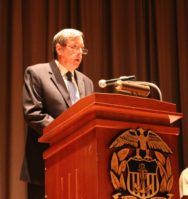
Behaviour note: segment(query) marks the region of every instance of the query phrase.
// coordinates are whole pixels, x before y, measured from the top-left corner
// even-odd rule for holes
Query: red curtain
[[[188,159],[185,153],[188,149],[188,135],[186,131],[188,128],[188,84],[186,83],[188,72],[188,0],[182,0],[92,0],[29,0],[25,1],[19,0],[0,0],[0,58],[1,62],[0,69],[0,79],[1,91],[0,104],[1,108],[0,115],[0,125],[1,129],[0,138],[0,198],[13,199],[17,198],[22,199],[26,198],[26,193],[25,184],[19,181],[19,172],[24,151],[25,132],[24,131],[24,122],[22,112],[22,95],[23,73],[26,67],[33,64],[41,62],[46,62],[52,60],[51,46],[51,42],[55,33],[64,28],[70,27],[79,29],[83,31],[85,36],[85,45],[89,50],[89,54],[85,57],[81,66],[80,70],[89,76],[94,82],[96,92],[112,92],[114,89],[108,88],[103,90],[98,87],[98,81],[103,78],[105,79],[117,77],[124,75],[136,75],[137,80],[153,82],[159,86],[163,95],[163,100],[177,104],[177,111],[184,114],[183,120],[178,124],[181,129],[180,142],[180,154],[182,167],[188,165]]]

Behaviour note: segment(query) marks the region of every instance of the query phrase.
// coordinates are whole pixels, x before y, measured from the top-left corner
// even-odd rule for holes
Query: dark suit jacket
[[[42,159],[42,153],[48,146],[47,144],[39,143],[38,139],[42,134],[42,129],[49,124],[58,116],[72,105],[66,86],[58,68],[54,60],[50,63],[39,64],[31,66],[26,69],[24,78],[23,99],[24,116],[28,126],[25,151],[25,155],[22,167],[21,174],[21,179],[31,183],[42,185],[44,182],[44,162]],[[93,92],[93,83],[89,78],[79,71],[75,71],[75,75],[79,90],[81,98],[85,97]]]

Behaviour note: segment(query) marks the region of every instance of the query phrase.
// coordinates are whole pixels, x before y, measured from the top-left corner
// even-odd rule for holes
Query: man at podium
[[[77,70],[82,60],[83,55],[87,55],[88,51],[84,45],[83,34],[81,31],[74,29],[63,29],[54,36],[52,44],[54,60],[48,63],[37,64],[26,68],[24,77],[23,96],[23,103],[24,115],[27,125],[28,125],[24,159],[21,172],[21,179],[28,183],[28,199],[44,199],[44,163],[42,157],[43,152],[49,145],[38,142],[38,138],[42,135],[43,128],[50,124],[55,118],[65,111],[77,101],[93,92],[93,82],[85,75]]]

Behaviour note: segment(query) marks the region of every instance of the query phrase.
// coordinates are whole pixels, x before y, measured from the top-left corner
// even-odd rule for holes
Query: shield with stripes
[[[137,159],[133,157],[134,158],[130,158],[127,163],[128,168],[127,185],[128,190],[130,193],[130,194],[135,196],[141,199],[145,199],[150,198],[156,195],[159,191],[159,182],[157,174],[157,170],[158,168],[157,163],[155,159],[149,160],[141,159]]]

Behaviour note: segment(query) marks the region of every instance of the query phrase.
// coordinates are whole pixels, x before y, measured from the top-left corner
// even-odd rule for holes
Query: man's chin
[[[74,68],[78,68],[81,62],[79,61],[75,61],[74,64]]]
[[[72,70],[76,70],[79,66],[79,64],[75,64],[77,65],[72,66],[71,70],[74,71]]]

